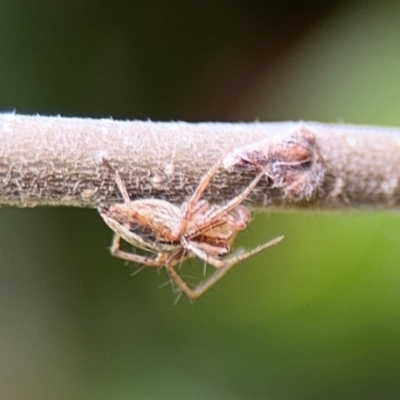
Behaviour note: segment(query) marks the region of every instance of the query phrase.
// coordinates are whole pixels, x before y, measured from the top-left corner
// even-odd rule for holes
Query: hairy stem
[[[126,185],[131,199],[154,197],[168,200],[179,204],[193,192],[204,173],[219,159],[238,147],[268,140],[280,135],[301,130],[306,131],[315,141],[320,163],[325,170],[312,183],[317,186],[316,195],[299,198],[290,195],[307,177],[303,167],[312,151],[300,146],[285,150],[285,142],[268,151],[274,158],[280,186],[272,187],[264,178],[250,196],[251,206],[279,209],[341,210],[366,208],[375,209],[394,209],[400,207],[400,129],[394,129],[308,122],[250,123],[203,123],[122,121],[16,115],[3,113],[0,117],[0,205],[26,207],[54,205],[58,206],[93,207],[122,200],[113,176],[104,160],[119,172]],[[254,170],[234,168],[226,170],[222,168],[205,192],[205,197],[212,202],[223,203],[245,188],[254,177]],[[293,176],[291,165],[302,168],[301,175]]]

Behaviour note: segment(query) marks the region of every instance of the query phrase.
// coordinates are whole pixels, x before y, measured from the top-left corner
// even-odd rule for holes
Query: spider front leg
[[[218,219],[222,216],[226,214],[241,204],[250,194],[262,178],[266,171],[265,167],[253,180],[242,192],[222,206],[215,209],[216,210],[208,215],[208,219],[210,222],[214,221]],[[200,224],[198,229],[202,228]]]
[[[223,269],[230,268],[237,263],[246,259],[268,248],[277,244],[283,240],[284,236],[280,236],[251,250],[242,254],[236,256],[232,256],[225,259],[220,259],[209,255],[198,246],[195,242],[189,241],[185,238],[182,238],[182,240],[184,247],[199,258],[218,269]]]
[[[120,241],[121,237],[117,234],[115,234],[113,240],[112,245],[110,251],[112,255],[118,258],[131,262],[144,265],[147,267],[159,267],[165,265],[165,257],[164,253],[159,253],[159,255],[155,258],[146,257],[142,256],[132,253],[124,251],[120,249]]]
[[[202,178],[194,192],[187,202],[182,206],[181,211],[181,218],[180,223],[177,230],[175,234],[176,237],[180,237],[185,230],[187,224],[192,218],[197,209],[197,204],[200,199],[202,194],[211,180],[218,170],[222,164],[222,160],[220,160],[214,164]]]
[[[215,257],[210,256],[193,243],[184,239],[183,240],[185,244],[185,248],[204,261],[218,269],[216,272],[203,282],[198,285],[195,289],[190,289],[173,268],[174,267],[167,264],[166,265],[167,272],[170,277],[189,298],[193,300],[199,297],[212,287],[216,283],[236,264],[266,249],[279,243],[284,237],[280,236],[245,253],[222,260]]]
[[[265,169],[263,169],[243,191],[224,205],[219,207],[215,206],[207,213],[205,213],[204,218],[196,220],[195,231],[200,232],[208,228],[213,226],[216,222],[220,221],[224,216],[230,212],[235,209],[242,214],[248,214],[247,210],[243,212],[244,207],[239,206],[249,195],[255,187],[265,174]],[[195,232],[189,231],[191,232],[187,232],[189,236]],[[246,217],[242,219],[247,221],[250,217]],[[197,214],[196,209],[193,213],[195,217]],[[246,226],[242,226],[244,227],[238,229],[242,229]],[[193,216],[191,214],[191,219]]]

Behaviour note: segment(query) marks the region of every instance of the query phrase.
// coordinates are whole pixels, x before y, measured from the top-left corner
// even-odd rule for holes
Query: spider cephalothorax
[[[191,197],[179,207],[165,200],[151,199],[144,199],[131,201],[118,171],[114,171],[116,183],[124,199],[124,203],[99,208],[100,214],[106,223],[115,233],[111,249],[113,255],[122,259],[152,267],[159,267],[164,266],[171,280],[191,299],[198,298],[228,271],[235,264],[281,241],[283,237],[279,237],[248,252],[227,258],[221,258],[229,253],[237,233],[246,228],[250,218],[250,212],[242,203],[264,175],[264,170],[250,183],[248,187],[226,204],[221,206],[213,205],[200,198],[206,187],[221,165],[221,161],[213,166],[203,177]],[[192,290],[173,268],[184,259],[195,256],[218,269],[209,279]],[[120,238],[133,245],[156,255],[152,258],[120,250]]]

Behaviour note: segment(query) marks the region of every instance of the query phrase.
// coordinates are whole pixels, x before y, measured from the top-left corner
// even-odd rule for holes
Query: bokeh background
[[[260,214],[238,240],[239,245],[248,248],[280,234],[286,234],[284,243],[234,268],[228,276],[194,305],[182,298],[175,306],[171,287],[158,288],[167,280],[163,271],[146,270],[131,278],[132,267],[108,255],[111,233],[94,210],[58,208],[0,209],[0,399],[190,399],[301,399],[399,399],[400,391],[400,221],[398,214],[352,213],[341,215]],[[26,1],[0,0],[0,110],[29,114],[198,121],[310,120],[400,126],[400,3],[372,1],[209,0],[185,1],[138,0],[134,1]]]

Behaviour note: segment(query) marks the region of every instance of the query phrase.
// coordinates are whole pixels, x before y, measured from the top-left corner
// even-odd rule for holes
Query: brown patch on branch
[[[325,166],[317,144],[315,135],[308,129],[304,126],[300,126],[299,128],[290,133],[272,136],[260,141],[236,148],[226,155],[224,159],[224,164],[225,168],[244,168],[249,167],[257,170],[264,169],[266,175],[270,182],[271,189],[278,189],[282,191],[284,197],[291,201],[296,202],[305,200],[308,201],[317,194],[318,190],[320,190],[325,176]]]

